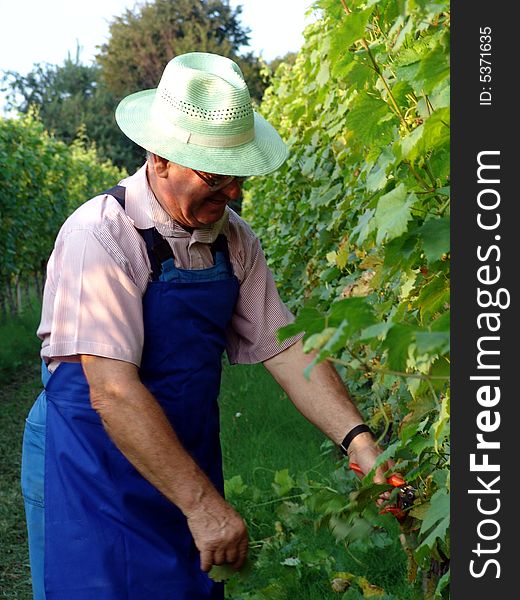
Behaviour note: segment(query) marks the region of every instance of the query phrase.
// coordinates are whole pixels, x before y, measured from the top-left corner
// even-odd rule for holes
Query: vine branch
[[[355,371],[361,371],[367,373],[376,373],[384,375],[400,376],[406,378],[418,378],[427,381],[432,381],[434,380],[447,381],[451,380],[449,376],[433,375],[428,375],[421,373],[408,373],[404,372],[372,367],[368,367],[366,364],[362,363],[362,368],[354,368],[346,361],[336,358],[328,357],[327,360],[339,365],[351,368]],[[354,356],[352,356],[357,360],[360,360]]]
[[[396,114],[399,118],[406,130],[410,132],[410,127],[406,121],[402,112],[396,101],[391,89],[383,75],[380,68],[371,51],[366,38],[362,37],[361,39],[361,43],[364,49],[365,49],[372,64],[372,68],[381,80],[387,92],[392,105]],[[347,15],[350,15],[352,12],[346,4],[345,0],[340,0],[344,10]]]

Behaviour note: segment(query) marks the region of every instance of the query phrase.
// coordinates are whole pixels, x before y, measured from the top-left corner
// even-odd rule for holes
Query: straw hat
[[[217,174],[241,176],[263,175],[273,171],[282,165],[287,156],[287,149],[274,127],[252,109],[250,95],[241,71],[237,64],[229,59],[215,54],[194,52],[177,56],[167,64],[157,89],[146,90],[129,95],[121,101],[116,110],[116,121],[123,132],[132,140],[143,148],[185,167]]]

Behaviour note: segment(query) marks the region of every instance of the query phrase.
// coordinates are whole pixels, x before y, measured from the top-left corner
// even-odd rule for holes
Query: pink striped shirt
[[[60,361],[78,361],[81,354],[90,354],[140,364],[143,342],[142,298],[151,276],[151,269],[144,241],[136,229],[155,226],[171,245],[177,266],[186,269],[200,269],[213,266],[210,245],[221,232],[227,236],[232,267],[240,283],[239,296],[227,338],[227,353],[231,363],[255,363],[264,361],[290,346],[297,338],[278,344],[276,337],[277,329],[293,321],[293,316],[280,299],[258,239],[247,223],[228,207],[224,215],[217,223],[188,232],[175,222],[162,208],[148,186],[145,165],[133,175],[120,182],[126,189],[125,212],[112,196],[100,195],[84,203],[66,220],[59,233],[48,263],[41,321],[37,333],[42,340],[41,356],[53,370]]]

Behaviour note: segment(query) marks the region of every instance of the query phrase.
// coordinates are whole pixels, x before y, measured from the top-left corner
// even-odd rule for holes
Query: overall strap
[[[113,196],[118,202],[124,210],[125,208],[125,202],[126,188],[122,186],[117,185],[101,193]]]
[[[213,258],[215,264],[216,260],[216,256],[217,252],[222,253],[224,256],[227,262],[229,262],[229,251],[227,237],[221,233],[217,237],[211,244],[211,251]]]
[[[152,269],[152,281],[168,279],[168,273],[175,268],[174,261],[174,255],[170,245],[162,235],[158,231],[155,227],[145,229],[136,228],[139,233],[145,242],[149,259]]]
[[[152,267],[152,276],[153,280],[160,279],[162,275],[173,269],[174,265],[174,256],[170,246],[166,240],[162,237],[155,227],[145,229],[136,228],[139,233],[145,242],[149,259]],[[126,188],[122,186],[117,185],[101,193],[113,196],[125,211],[125,202]]]

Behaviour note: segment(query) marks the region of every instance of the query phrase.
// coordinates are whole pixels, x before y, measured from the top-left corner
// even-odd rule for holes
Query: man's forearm
[[[141,382],[135,366],[125,362],[85,355],[80,358],[90,387],[90,397],[93,408],[98,412],[109,435],[120,450],[144,477],[181,510],[187,518],[187,523],[199,552],[202,570],[208,571],[213,564],[229,563],[235,568],[240,568],[244,563],[248,550],[247,528],[241,517],[224,499],[182,445],[159,404]]]
[[[145,478],[186,514],[192,510],[204,500],[211,500],[219,494],[205,474],[198,466],[182,445],[157,401],[140,381],[128,377],[126,364],[113,361],[111,383],[107,386],[103,377],[97,377],[87,360],[86,372],[91,388],[91,404],[100,416],[107,432],[118,448]],[[114,368],[121,367],[125,373],[114,373]]]
[[[265,366],[285,391],[293,403],[303,415],[333,441],[338,444],[342,441],[348,431],[357,425],[363,423],[363,418],[350,398],[346,388],[332,364],[325,361],[313,367],[309,381],[304,376],[304,370],[312,362],[314,355],[303,353],[301,342],[297,342],[284,351],[272,358],[264,362]],[[370,434],[362,434],[358,437],[365,436],[370,439]]]
[[[263,363],[275,378],[301,413],[335,443],[340,444],[351,429],[363,422],[362,416],[350,398],[346,388],[332,364],[328,362],[320,363],[313,368],[308,381],[303,374],[306,367],[312,362],[314,355],[303,353],[301,342],[297,342],[284,351]],[[353,438],[348,449],[349,459],[358,465],[363,473],[367,474],[372,468],[381,450],[374,441],[370,433],[363,432]],[[384,467],[379,467],[376,471],[374,481],[381,483],[385,482]]]

